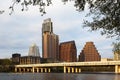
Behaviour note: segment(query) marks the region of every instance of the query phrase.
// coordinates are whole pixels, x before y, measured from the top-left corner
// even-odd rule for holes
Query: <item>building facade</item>
[[[101,61],[105,62],[106,61],[113,61],[113,59],[109,58],[101,58]]]
[[[100,61],[101,59],[101,57],[98,52],[93,42],[86,42],[85,46],[84,47],[79,56],[79,61],[83,62],[86,61]]]
[[[32,44],[29,48],[29,51],[28,56],[36,56],[40,57],[39,48],[36,44]]]
[[[60,53],[60,58],[59,56],[60,60],[60,61],[65,62],[76,62],[77,60],[77,51],[76,46],[74,41],[68,41],[70,42],[66,42],[60,43],[59,49]]]
[[[58,35],[54,34],[53,31],[53,26],[50,18],[49,18],[45,20],[44,21],[42,25],[42,57],[45,58],[56,60],[58,60],[59,56],[59,39]]]
[[[40,62],[40,57],[38,56],[23,56],[21,57],[20,58],[20,64],[39,64]]]

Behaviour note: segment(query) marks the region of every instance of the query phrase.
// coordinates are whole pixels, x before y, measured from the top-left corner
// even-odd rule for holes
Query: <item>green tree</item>
[[[11,65],[12,63],[13,62],[9,59],[0,59],[0,65]]]
[[[117,43],[113,43],[113,52],[115,52],[119,54],[120,54],[120,42],[115,42]]]
[[[11,67],[12,63],[13,62],[9,59],[0,59],[0,72],[11,72],[13,69],[13,67]]]
[[[93,20],[92,22],[88,21],[85,22],[86,26],[85,24],[86,27],[90,27],[92,31],[99,30],[101,30],[101,33],[102,35],[107,34],[108,37],[117,37],[118,40],[120,40],[120,0],[96,0],[92,5],[92,7],[90,9],[90,13],[89,13],[90,15],[94,14]]]

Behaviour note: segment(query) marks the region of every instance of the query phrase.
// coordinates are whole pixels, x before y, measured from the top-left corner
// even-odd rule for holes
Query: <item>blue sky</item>
[[[65,3],[63,3],[59,0],[54,0],[53,4],[51,6],[47,7],[46,8],[47,14],[43,16],[39,13],[39,11],[38,7],[35,7],[29,6],[29,10],[24,12],[21,11],[21,6],[17,6],[15,9],[15,12],[10,16],[9,14],[10,10],[8,9],[11,4],[12,4],[11,1],[13,0],[0,0],[3,3],[0,3],[0,10],[4,9],[6,10],[4,14],[0,15],[0,58],[10,58],[13,53],[21,53],[22,56],[24,56],[28,55],[28,51],[29,47],[32,43],[36,43],[39,47],[40,51],[40,56],[42,53],[42,41],[41,31],[43,20],[50,17],[53,23],[53,29],[55,34],[59,35],[60,42],[75,40],[77,48],[77,55],[79,55],[84,46],[86,42],[91,41],[93,41],[98,51],[102,57],[103,58],[113,58],[112,45],[111,45],[113,41],[115,41],[116,40],[110,38],[106,38],[106,36],[102,36],[100,35],[100,31],[91,32],[87,31],[90,29],[88,28],[83,28],[82,26],[84,18],[85,19],[91,20],[90,18],[86,18],[85,15],[88,12],[87,9],[83,12],[77,12],[75,6],[74,8],[73,3],[68,2],[66,5],[62,5]]]

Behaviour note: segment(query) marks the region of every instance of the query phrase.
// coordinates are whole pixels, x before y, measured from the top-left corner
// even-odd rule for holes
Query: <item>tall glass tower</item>
[[[40,58],[39,48],[36,44],[32,44],[29,48],[29,51],[28,56],[39,56]]]
[[[49,32],[49,33],[53,33],[53,28],[52,23],[50,18],[46,19],[45,19],[42,25],[42,33]]]

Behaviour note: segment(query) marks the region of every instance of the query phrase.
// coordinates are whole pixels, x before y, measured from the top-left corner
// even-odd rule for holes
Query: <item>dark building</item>
[[[79,61],[82,61],[80,62],[85,61],[100,61],[101,59],[101,57],[98,52],[93,42],[86,42],[86,43],[84,47],[79,56]]]
[[[14,53],[16,54],[12,54],[12,63],[15,64],[20,64],[20,58],[22,56],[18,53]]]
[[[70,42],[66,42],[60,43],[59,49],[60,53],[59,56],[60,54],[59,59],[60,57],[60,61],[65,62],[76,62],[77,60],[77,51],[76,46],[74,41],[68,41]]]
[[[20,64],[39,64],[40,62],[40,57],[38,56],[24,56],[20,58]]]

